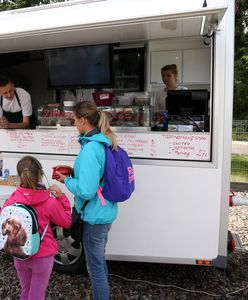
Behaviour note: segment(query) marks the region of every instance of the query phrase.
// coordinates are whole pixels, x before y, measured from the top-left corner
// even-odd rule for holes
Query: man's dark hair
[[[10,78],[6,76],[0,76],[0,86],[4,86],[11,82],[12,82]]]
[[[177,69],[177,65],[175,64],[169,64],[171,65],[166,65],[161,68],[161,71],[171,71],[177,78],[178,73]]]

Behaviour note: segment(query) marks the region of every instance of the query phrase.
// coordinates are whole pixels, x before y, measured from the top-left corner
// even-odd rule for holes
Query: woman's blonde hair
[[[17,164],[17,172],[20,178],[20,185],[23,187],[31,189],[37,189],[39,183],[43,174],[43,170],[41,165],[39,161],[35,158],[31,156],[24,156]]]
[[[93,102],[87,101],[77,103],[73,108],[73,112],[74,114],[78,119],[82,117],[87,119],[90,124],[100,129],[101,132],[112,141],[112,149],[115,150],[117,149],[117,141],[115,135],[112,131],[109,123],[108,118],[105,112],[97,110],[97,106]]]

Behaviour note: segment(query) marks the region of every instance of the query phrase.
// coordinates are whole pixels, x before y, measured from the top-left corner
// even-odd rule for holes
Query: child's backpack
[[[135,188],[134,171],[132,163],[126,151],[122,148],[118,146],[117,150],[111,150],[113,149],[105,145],[106,155],[106,162],[105,171],[103,176],[105,183],[103,188],[99,187],[97,193],[100,199],[103,206],[105,202],[103,197],[110,201],[115,202],[121,202],[129,199],[131,195]]]
[[[38,226],[37,215],[35,210],[32,206],[16,203],[9,206],[4,207],[2,211],[0,217],[0,249],[5,253],[11,255],[20,259],[27,259],[33,255],[38,252],[39,247],[40,243],[43,238],[48,226],[48,223],[46,226],[41,237],[38,231]]]

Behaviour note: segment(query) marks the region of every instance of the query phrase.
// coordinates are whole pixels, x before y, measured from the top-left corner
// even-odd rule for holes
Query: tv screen
[[[46,59],[48,70],[48,81],[51,88],[61,89],[66,88],[101,88],[113,86],[112,57],[113,58],[111,45],[104,44],[102,45],[94,45],[52,49],[46,50]]]
[[[208,114],[208,108],[209,94],[208,90],[203,89],[201,90],[170,90],[167,92],[166,105],[167,110],[169,115],[179,115],[183,116],[202,115],[207,116]]]

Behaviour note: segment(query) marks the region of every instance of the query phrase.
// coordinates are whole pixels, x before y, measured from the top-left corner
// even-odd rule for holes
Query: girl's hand
[[[62,191],[58,185],[54,184],[55,185],[51,185],[49,188],[49,189],[53,195],[57,198],[61,197],[62,195]]]

